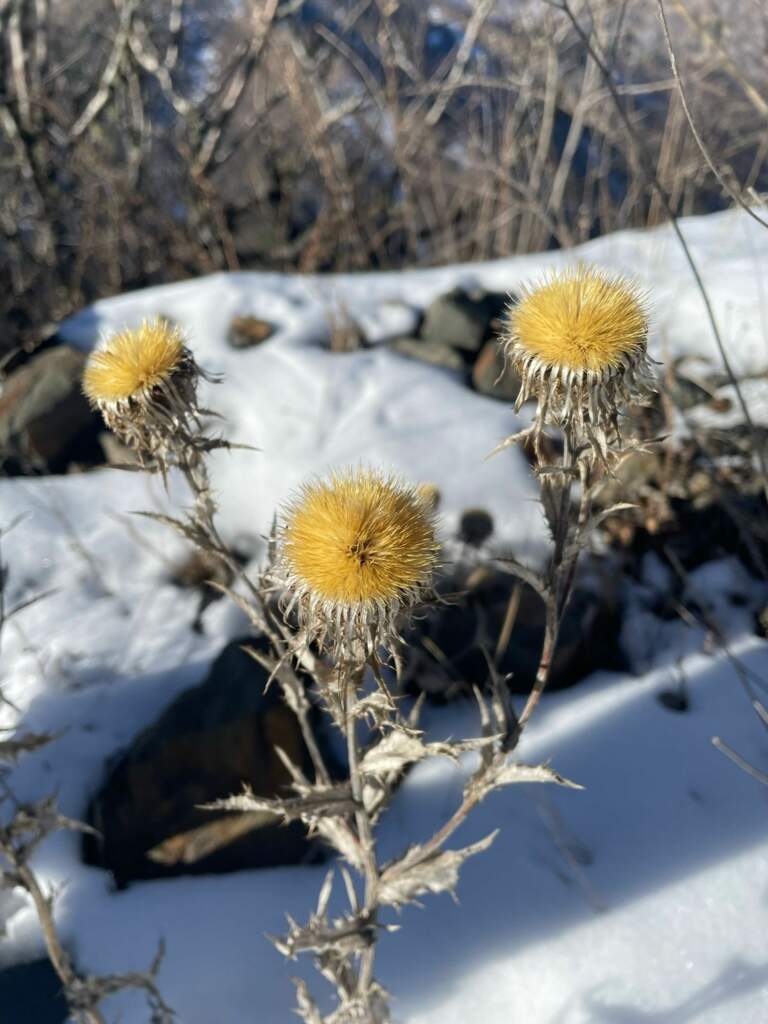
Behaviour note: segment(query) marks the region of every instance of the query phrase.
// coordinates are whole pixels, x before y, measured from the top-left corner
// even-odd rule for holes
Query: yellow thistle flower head
[[[553,275],[538,286],[527,291],[510,313],[510,325],[520,348],[548,365],[562,367],[577,373],[590,372],[601,374],[619,368],[624,358],[633,356],[646,345],[648,322],[641,295],[635,286],[622,278],[605,274],[594,268],[581,266]]]
[[[189,357],[181,331],[164,320],[158,319],[151,322],[145,320],[137,330],[126,330],[110,337],[103,346],[92,353],[83,375],[83,390],[93,405],[100,407],[104,405],[145,399],[157,388],[162,386],[182,367]]]
[[[164,465],[166,453],[187,429],[189,421],[197,416],[197,384],[203,374],[186,345],[180,329],[161,318],[151,321],[144,321],[138,329],[126,330],[108,337],[90,356],[83,375],[83,391],[93,406],[100,410],[107,425],[127,443],[142,454],[148,454]]]
[[[653,375],[647,353],[648,318],[644,294],[630,281],[592,267],[580,265],[551,275],[536,286],[525,289],[519,301],[509,309],[503,341],[507,355],[523,380],[516,408],[533,396],[538,400],[538,421],[564,426],[575,426],[577,433],[591,440],[598,438],[604,448],[606,432],[615,423],[620,405],[642,399],[653,390]]]
[[[438,555],[434,516],[430,503],[413,488],[373,470],[359,467],[334,473],[327,479],[307,483],[285,508],[279,534],[278,575],[288,594],[286,614],[296,611],[305,637],[339,650],[345,643],[359,642],[369,651],[396,638],[396,620],[402,611],[413,606],[429,588]]]

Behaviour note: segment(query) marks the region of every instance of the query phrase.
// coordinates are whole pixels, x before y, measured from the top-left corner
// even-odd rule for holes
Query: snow
[[[519,750],[526,762],[546,760],[585,791],[519,785],[489,799],[455,838],[462,846],[502,827],[492,849],[466,863],[457,902],[437,896],[399,915],[400,931],[381,940],[377,974],[392,994],[399,1024],[588,1024],[762,1024],[768,1017],[768,828],[768,792],[710,745],[715,734],[765,771],[768,746],[743,684],[765,688],[766,644],[754,635],[754,615],[768,593],[736,560],[715,561],[691,573],[688,590],[718,627],[719,635],[653,614],[654,602],[671,586],[666,568],[648,555],[640,581],[625,584],[628,609],[621,638],[633,669],[626,674],[598,673],[571,690],[545,696]],[[258,559],[277,504],[306,476],[349,462],[379,463],[413,480],[438,484],[447,534],[464,508],[482,506],[494,514],[498,539],[529,561],[542,558],[546,538],[529,469],[517,450],[483,461],[487,453],[522,422],[504,404],[475,394],[455,375],[376,348],[343,354],[326,351],[329,315],[341,307],[378,342],[400,330],[407,313],[457,284],[509,291],[576,257],[634,275],[653,297],[652,353],[661,360],[689,356],[720,370],[700,300],[668,228],[598,238],[571,254],[553,253],[437,270],[317,278],[271,274],[222,274],[104,300],[62,325],[65,339],[89,349],[101,334],[161,313],[182,324],[203,367],[227,379],[204,393],[204,403],[222,412],[225,436],[260,449],[216,454],[212,471],[226,537]],[[197,597],[170,582],[171,567],[184,557],[184,545],[165,528],[130,511],[171,509],[187,499],[177,480],[168,498],[156,478],[102,469],[80,476],[0,481],[0,525],[25,517],[4,541],[9,606],[44,590],[50,594],[9,621],[2,638],[0,688],[17,707],[21,728],[61,733],[54,743],[19,762],[11,781],[20,799],[36,799],[57,789],[62,812],[82,818],[109,756],[126,745],[176,694],[202,679],[214,655],[244,627],[241,614],[222,600],[204,611],[201,632],[191,631]],[[321,989],[308,964],[286,964],[263,935],[282,931],[286,911],[303,921],[312,908],[326,867],[299,867],[141,883],[115,893],[105,873],[80,863],[78,837],[61,833],[43,844],[33,862],[42,880],[58,889],[56,919],[81,968],[98,973],[146,969],[162,936],[167,948],[158,983],[183,1024],[286,1024],[293,1019],[291,976],[300,973]],[[768,234],[738,212],[682,221],[738,371],[756,376],[768,369],[762,270],[768,258]],[[380,831],[384,855],[390,857],[450,815],[472,758],[458,768],[439,760],[420,765],[406,779]],[[0,945],[0,965],[37,956],[42,946],[32,910],[16,900],[0,904],[9,936]],[[250,350],[233,350],[224,338],[234,315],[255,315],[281,325],[274,338]],[[477,733],[476,711],[462,702],[426,711],[425,724],[434,737]],[[125,994],[107,1003],[108,1019],[138,1024],[148,1018],[140,997]],[[685,686],[690,709],[675,713],[658,700],[660,692]],[[6,706],[0,725],[15,720]]]

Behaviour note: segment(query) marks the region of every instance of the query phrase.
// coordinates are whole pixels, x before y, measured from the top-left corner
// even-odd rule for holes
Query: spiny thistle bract
[[[652,368],[647,355],[648,318],[643,294],[633,283],[617,275],[611,275],[592,267],[580,266],[552,274],[537,286],[525,289],[519,301],[510,308],[503,339],[506,354],[523,380],[515,409],[533,396],[537,401],[537,429],[545,423],[576,429],[577,436],[605,451],[607,430],[615,426],[620,405],[645,399],[654,388]]]
[[[197,383],[203,374],[186,345],[181,330],[162,319],[143,322],[138,329],[120,332],[108,338],[90,356],[83,375],[83,390],[92,405],[101,412],[107,425],[132,447],[163,462],[165,452],[185,429],[189,419],[197,414]]]
[[[279,533],[278,578],[286,590],[286,616],[296,611],[304,639],[332,649],[339,654],[361,645],[367,654],[396,640],[398,615],[412,607],[428,592],[438,555],[433,508],[416,489],[372,469],[360,468],[335,472],[326,480],[308,482],[285,507]]]

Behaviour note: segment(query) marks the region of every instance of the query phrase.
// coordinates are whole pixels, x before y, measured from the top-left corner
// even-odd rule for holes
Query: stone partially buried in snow
[[[86,355],[68,345],[60,345],[41,352],[9,375],[0,395],[0,453],[11,460],[11,468],[17,471],[61,472],[72,462],[90,464],[104,460],[97,439],[102,426],[101,417],[91,409],[82,391],[81,382]]]
[[[227,334],[227,342],[233,349],[244,349],[252,347],[261,343],[273,335],[276,329],[275,325],[267,321],[254,316],[237,316],[232,319]]]
[[[469,290],[459,287],[434,299],[427,309],[420,333],[422,339],[431,343],[440,343],[470,354],[479,352],[484,341],[490,338],[498,328],[500,318],[508,302],[507,294],[486,291],[480,288]]]
[[[521,380],[515,369],[505,360],[501,346],[492,340],[485,343],[472,369],[472,383],[475,390],[480,393],[512,404],[516,400],[520,390]]]
[[[435,342],[414,338],[400,338],[390,343],[390,348],[399,354],[422,361],[431,365],[454,371],[464,371],[465,365],[461,356],[454,348],[440,342]]]
[[[89,821],[101,833],[101,840],[84,839],[85,861],[110,869],[119,887],[137,879],[169,877],[184,874],[215,873],[304,862],[318,855],[300,824],[281,825],[269,814],[232,814],[200,810],[198,805],[241,792],[245,783],[259,796],[276,796],[289,794],[287,772],[277,753],[278,746],[311,777],[310,763],[295,715],[283,704],[278,685],[264,691],[268,673],[242,649],[242,645],[258,646],[262,641],[246,638],[228,644],[216,659],[203,683],[179,695],[154,723],[137,735],[128,750],[109,766],[107,779],[90,804]]]

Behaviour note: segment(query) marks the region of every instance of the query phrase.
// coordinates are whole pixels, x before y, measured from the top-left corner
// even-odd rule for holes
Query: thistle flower
[[[427,593],[438,555],[433,509],[417,490],[373,470],[359,468],[333,473],[328,480],[307,483],[285,508],[279,534],[277,577],[286,589],[286,615],[296,611],[304,639],[332,649],[338,655],[361,646],[366,653],[390,644],[397,638],[397,619]]]
[[[618,410],[623,404],[644,399],[654,390],[652,369],[647,354],[648,319],[643,295],[632,282],[590,267],[581,266],[553,274],[536,287],[526,290],[519,302],[509,310],[504,340],[506,355],[523,380],[515,409],[534,396],[538,402],[534,431],[536,436],[547,422],[568,429],[576,438],[606,455],[608,438],[617,434]]]
[[[137,330],[126,330],[107,339],[89,358],[83,377],[83,390],[92,405],[101,412],[107,425],[142,456],[149,455],[164,465],[168,449],[188,432],[189,422],[197,417],[196,391],[199,379],[203,374],[186,345],[181,331],[163,319],[150,322],[145,320]]]

